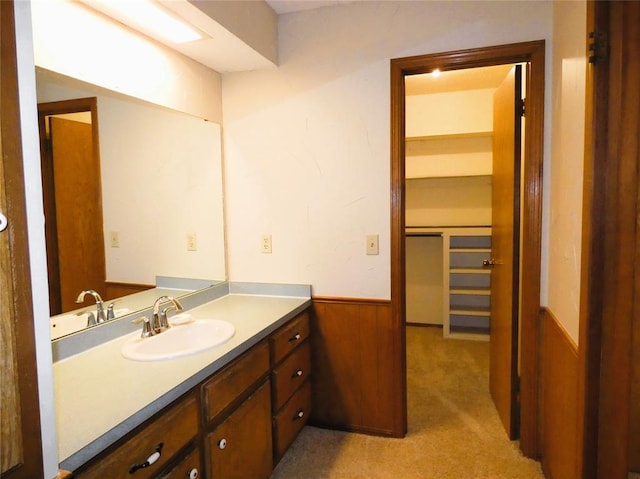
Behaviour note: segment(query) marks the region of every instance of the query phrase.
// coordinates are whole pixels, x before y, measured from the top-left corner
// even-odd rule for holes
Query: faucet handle
[[[114,311],[114,304],[113,302],[109,304],[107,308],[107,321],[113,320],[115,316]]]
[[[142,331],[141,334],[141,338],[146,338],[154,335],[155,334],[152,328],[151,327],[150,320],[146,316],[142,316],[133,320],[132,321],[133,324],[138,324],[143,323]]]
[[[91,312],[89,312],[87,318],[87,327],[95,326],[97,323],[94,314]]]
[[[178,311],[178,308],[173,304],[171,304],[164,308],[163,308],[159,314],[159,325],[161,329],[167,329],[171,327],[171,325],[169,322],[168,317],[167,315],[169,311],[173,310]]]

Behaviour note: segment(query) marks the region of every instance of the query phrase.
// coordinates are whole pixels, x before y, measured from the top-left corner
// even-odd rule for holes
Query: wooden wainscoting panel
[[[311,319],[312,373],[313,409],[311,423],[319,426],[382,435],[393,435],[394,404],[393,399],[394,375],[400,373],[393,355],[391,306],[390,301],[323,298],[314,298]]]
[[[155,288],[155,285],[144,284],[126,283],[113,282],[107,281],[105,284],[105,290],[103,300],[106,301],[116,299],[120,297]]]
[[[541,346],[542,356],[542,399],[542,464],[546,477],[550,479],[578,479],[578,459],[579,447],[577,434],[578,430],[578,351],[575,343],[548,309],[543,308],[541,312],[542,320],[542,342]]]

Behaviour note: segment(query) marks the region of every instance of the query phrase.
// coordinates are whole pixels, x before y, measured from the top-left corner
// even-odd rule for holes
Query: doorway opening
[[[406,155],[405,162],[406,194],[405,211],[406,279],[405,284],[407,325],[440,325],[442,338],[431,332],[428,349],[436,348],[445,339],[491,342],[472,346],[476,358],[465,367],[468,372],[476,371],[462,382],[476,385],[473,395],[495,405],[504,428],[512,440],[518,437],[517,359],[519,320],[520,182],[523,117],[523,65],[507,64],[409,76],[405,77],[406,95]],[[441,374],[447,376],[455,370],[464,378],[464,370],[460,370],[464,344],[454,342],[442,346],[443,352],[456,357],[447,359]],[[408,370],[411,374],[427,365],[408,363]],[[406,331],[410,336],[427,334],[412,327]],[[425,356],[422,361],[431,362],[434,369],[442,362]],[[442,383],[443,393],[448,390],[446,384],[434,380],[432,388]],[[421,384],[420,379],[412,377],[408,384]],[[421,356],[408,350],[408,359]],[[489,420],[489,416],[484,414],[476,420]],[[422,389],[409,390],[412,397]],[[407,339],[410,350],[415,341]],[[441,240],[434,245],[433,236]],[[449,399],[454,402],[458,400],[455,395]]]
[[[520,445],[525,455],[532,457],[537,456],[537,386],[536,382],[537,340],[537,319],[539,307],[541,232],[544,60],[544,41],[523,43],[435,54],[391,60],[391,254],[392,282],[391,289],[394,329],[394,339],[402,355],[399,359],[404,380],[397,402],[404,405],[401,421],[406,432],[407,424],[406,344],[405,299],[406,290],[405,277],[405,207],[406,203],[405,176],[406,99],[405,80],[407,76],[428,73],[436,69],[444,71],[499,65],[523,63],[528,64],[527,81],[527,119],[525,127],[524,158],[522,173],[522,244],[519,259],[522,270],[526,272],[520,284],[521,312],[520,373],[520,407],[517,413],[520,426]],[[517,339],[508,343],[517,348]],[[512,363],[518,359],[515,355],[509,359]],[[518,387],[516,383],[507,388]]]
[[[97,98],[85,98],[44,103],[39,103],[38,108],[42,170],[44,212],[46,220],[45,229],[49,283],[50,314],[54,315],[69,311],[77,308],[76,299],[81,291],[90,289],[103,292],[106,278],[102,207],[102,195],[98,135]]]

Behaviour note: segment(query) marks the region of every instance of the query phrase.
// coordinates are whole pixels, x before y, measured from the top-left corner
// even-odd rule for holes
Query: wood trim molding
[[[118,282],[106,281],[104,291],[104,301],[113,300],[128,295],[155,288],[155,285],[151,284],[128,283]]]
[[[312,296],[313,302],[336,303],[359,304],[365,304],[372,305],[370,304],[388,305],[392,304],[390,300],[382,299],[351,298],[343,297],[334,297],[316,296]]]
[[[538,321],[540,302],[542,190],[544,106],[545,41],[536,41],[410,57],[391,60],[391,143],[391,294],[393,330],[393,354],[400,357],[401,377],[406,378],[405,309],[405,291],[404,211],[405,207],[404,172],[405,102],[404,77],[413,74],[426,73],[437,67],[443,70],[525,62],[530,62],[530,75],[527,82],[527,116],[525,136],[525,153],[523,191],[523,217],[522,270],[528,272],[523,277],[521,288],[521,371],[520,446],[525,456],[538,457],[540,449],[538,427],[538,417],[539,325]],[[397,384],[396,400],[399,407],[396,418],[396,426],[405,431],[407,426],[406,405],[406,380]]]
[[[582,478],[622,479],[627,477],[631,417],[630,390],[631,383],[633,340],[639,326],[640,268],[640,233],[637,228],[640,153],[638,132],[640,128],[640,99],[637,86],[640,80],[640,4],[636,2],[588,2],[588,26],[608,37],[608,57],[598,59],[588,72],[591,83],[587,92],[587,137],[585,165],[585,196],[584,200],[582,278],[580,329],[580,418],[584,425],[580,432],[582,443],[580,462]]]
[[[582,227],[581,286],[579,332],[578,411],[579,417],[577,433],[580,439],[581,449],[577,467],[578,473],[585,479],[595,479],[597,472],[597,426],[599,402],[599,369],[601,343],[600,318],[603,308],[602,279],[605,257],[604,240],[605,234],[604,223],[596,218],[605,218],[606,207],[602,185],[605,179],[603,165],[595,160],[606,156],[606,138],[596,133],[606,130],[606,95],[608,91],[608,70],[604,68],[595,69],[592,63],[587,64],[585,104],[585,155],[583,173],[584,190],[583,194]],[[585,36],[585,50],[587,31],[608,31],[608,9],[607,2],[587,1],[587,22]]]
[[[0,414],[0,444],[2,460],[0,475],[7,479],[23,479],[43,477],[43,455],[41,441],[41,427],[38,388],[33,308],[24,183],[23,158],[21,140],[17,69],[14,1],[0,1],[0,201],[2,209],[8,220],[8,227],[2,233],[2,245],[0,274],[3,292],[0,319],[0,348],[2,352],[2,400],[8,397],[13,401],[6,401]],[[18,419],[4,422],[7,413]],[[6,403],[16,405],[20,406],[9,410]],[[14,346],[6,347],[8,342]]]
[[[577,471],[577,458],[579,454],[579,439],[577,435],[579,412],[576,407],[578,396],[578,347],[550,310],[542,307],[540,315],[542,325],[541,342],[541,409],[542,465],[547,478],[578,478]]]

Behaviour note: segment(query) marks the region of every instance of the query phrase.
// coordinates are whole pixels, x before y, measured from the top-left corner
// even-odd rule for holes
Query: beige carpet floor
[[[272,479],[515,479],[536,479],[544,477],[539,464],[522,456],[516,443],[509,440],[501,425],[488,391],[488,342],[442,339],[442,329],[430,327],[407,327],[408,408],[408,435],[402,439],[385,438],[305,427],[273,473]]]

